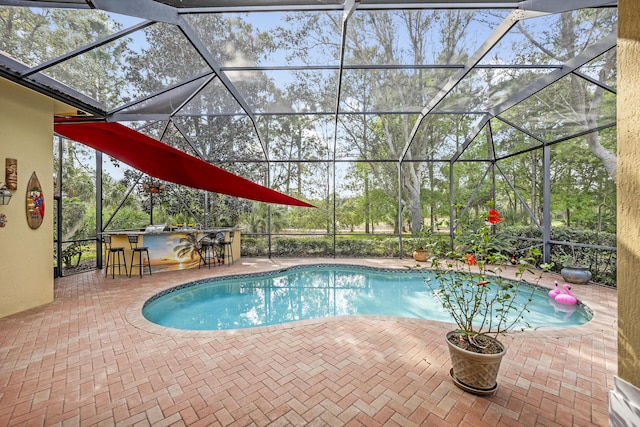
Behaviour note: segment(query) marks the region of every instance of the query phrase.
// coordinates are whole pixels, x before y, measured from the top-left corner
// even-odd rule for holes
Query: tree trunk
[[[611,178],[615,181],[617,177],[617,158],[615,154],[609,150],[604,147],[600,142],[599,137],[597,133],[589,133],[586,137],[590,150],[594,156],[598,158],[602,163],[605,169]]]

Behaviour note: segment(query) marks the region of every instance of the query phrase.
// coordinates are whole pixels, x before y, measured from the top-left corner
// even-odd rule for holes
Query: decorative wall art
[[[0,212],[0,228],[5,227],[5,226],[7,222],[7,218],[5,214],[1,214]]]
[[[6,185],[8,190],[12,190],[13,191],[17,190],[17,159],[5,158],[5,179]]]
[[[27,221],[30,228],[35,229],[39,228],[43,221],[45,210],[44,198],[42,191],[42,187],[34,171],[28,182],[26,196],[26,209]]]

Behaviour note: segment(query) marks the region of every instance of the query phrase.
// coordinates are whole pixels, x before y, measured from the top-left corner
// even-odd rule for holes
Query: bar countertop
[[[204,229],[196,228],[153,226],[154,228],[150,226],[143,230],[142,229],[130,230],[123,230],[105,231],[100,234],[107,235],[130,235],[134,234],[143,235],[166,234],[181,233],[185,233],[189,234],[194,233],[198,234],[199,233],[205,234],[232,231],[240,231],[240,229],[231,227],[211,228]]]

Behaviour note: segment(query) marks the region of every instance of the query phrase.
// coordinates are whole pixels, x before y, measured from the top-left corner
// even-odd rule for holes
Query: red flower
[[[491,225],[495,225],[504,219],[505,218],[500,218],[500,216],[499,212],[493,209],[490,209],[488,215],[487,220]]]
[[[467,255],[466,253],[466,259],[465,261],[467,264],[472,266],[477,265],[477,263],[476,259],[473,255],[468,253]]]

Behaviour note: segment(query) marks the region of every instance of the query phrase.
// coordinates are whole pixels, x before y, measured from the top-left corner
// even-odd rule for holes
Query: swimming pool
[[[319,265],[294,267],[275,272],[208,279],[189,283],[168,289],[150,298],[143,306],[143,316],[149,321],[166,327],[185,330],[221,330],[240,329],[279,324],[308,319],[353,315],[380,315],[452,322],[451,317],[442,307],[423,280],[432,273],[424,271],[385,270],[367,267],[344,265]],[[588,322],[593,315],[585,306],[562,306],[549,299],[546,289],[536,288],[525,319],[533,329],[576,326]],[[528,298],[529,292],[523,290],[521,305]]]

